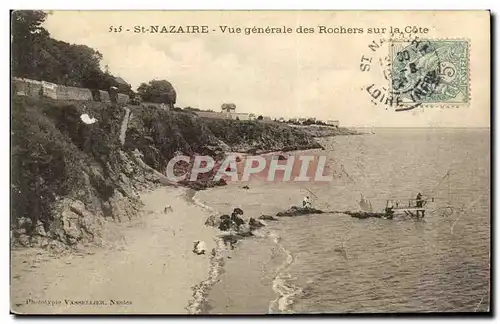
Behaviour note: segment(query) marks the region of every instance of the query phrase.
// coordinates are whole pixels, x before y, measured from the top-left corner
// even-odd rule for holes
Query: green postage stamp
[[[390,56],[392,80],[391,84],[392,92],[401,98],[402,103],[409,103],[455,105],[468,104],[470,100],[469,41],[461,39],[457,40],[453,39],[436,40],[428,39],[416,39],[411,41],[393,41],[390,47]]]

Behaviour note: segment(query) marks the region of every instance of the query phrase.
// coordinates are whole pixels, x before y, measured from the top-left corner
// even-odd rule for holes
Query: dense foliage
[[[102,199],[106,200],[113,194],[115,178],[109,168],[119,164],[118,158],[120,146],[118,136],[123,111],[116,106],[97,103],[76,104],[44,99],[14,97],[13,101],[12,118],[12,164],[11,171],[12,223],[14,227],[18,218],[23,217],[30,219],[33,226],[39,221],[48,227],[52,219],[52,205],[59,198],[75,193],[81,201],[86,201],[87,195],[79,190],[87,187],[90,180],[91,189]],[[98,124],[88,125],[81,122],[80,115],[84,112],[89,112],[99,120]]]
[[[147,83],[143,83],[138,87],[137,91],[144,101],[148,102],[159,103],[164,103],[172,107],[176,102],[177,96],[176,92],[171,83],[166,80],[152,80]]]
[[[48,15],[42,11],[21,10],[13,12],[11,17],[12,25],[12,76],[46,81],[64,85],[95,89],[108,89],[112,86],[118,87],[121,93],[132,94],[131,86],[122,82],[107,71],[102,71],[100,64],[102,59],[101,53],[85,45],[71,44],[51,38],[49,32],[41,26]]]

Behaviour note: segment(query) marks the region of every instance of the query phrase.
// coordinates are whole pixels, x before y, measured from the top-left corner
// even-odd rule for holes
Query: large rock
[[[21,230],[23,230],[23,233],[26,233],[28,229],[32,226],[32,221],[30,218],[24,217],[20,217],[17,222],[18,222],[18,226],[17,227]]]
[[[22,234],[17,237],[17,242],[21,245],[25,247],[29,247],[31,245],[30,242],[30,237],[28,235]]]
[[[253,219],[255,218],[250,218],[249,222],[248,223],[249,226],[251,231],[253,231],[257,229],[266,226],[261,222],[260,221]]]
[[[273,216],[269,215],[263,215],[258,218],[262,220],[277,221],[278,219]]]
[[[78,200],[74,200],[76,201],[71,202],[70,206],[70,210],[75,213],[79,215],[79,216],[83,216],[85,210],[85,206],[84,203]]]
[[[314,214],[322,214],[323,212],[322,210],[314,209],[316,208],[307,207],[303,208],[303,207],[292,206],[291,208],[283,212],[278,212],[275,216],[282,217],[287,217],[300,216]]]
[[[101,219],[100,219],[104,214],[95,210],[90,211],[82,201],[66,198],[58,202],[56,209],[55,220],[50,223],[48,236],[56,240],[70,245],[74,245],[80,242],[88,242],[93,241],[96,236],[100,233],[103,223]],[[37,234],[40,236],[44,236],[41,230]]]
[[[61,216],[62,224],[62,228],[65,238],[69,242],[78,241],[82,236],[82,232],[79,227],[79,217],[81,216],[69,210],[63,211]]]
[[[46,232],[44,226],[44,224],[40,221],[38,221],[33,233],[34,234],[36,235],[45,237],[46,236]]]
[[[40,236],[32,236],[30,240],[30,242],[31,246],[36,247],[44,248],[48,246],[50,241],[49,238]]]
[[[125,219],[131,220],[135,216],[137,215],[137,210],[135,205],[130,199],[119,192],[117,192],[111,198],[109,202],[111,207],[111,211],[114,219],[121,221]]]
[[[205,222],[205,226],[218,227],[219,227],[221,221],[219,217],[216,215],[210,215]]]
[[[253,236],[252,230],[249,224],[243,224],[239,226],[237,231],[235,232],[239,235],[245,237],[249,236]]]

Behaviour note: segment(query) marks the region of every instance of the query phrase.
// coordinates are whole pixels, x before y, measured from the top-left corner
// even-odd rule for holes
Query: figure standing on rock
[[[312,208],[312,206],[309,196],[305,196],[307,197],[304,197],[302,204],[303,208]]]
[[[236,230],[239,230],[239,227],[245,223],[245,221],[237,215],[243,215],[243,213],[242,209],[238,208],[235,208],[232,213],[231,216],[231,220],[236,228]]]
[[[227,215],[222,215],[220,218],[221,222],[219,226],[219,229],[223,231],[233,230],[237,231],[239,230],[241,225],[245,224],[245,222],[241,217],[240,219],[239,215],[243,215],[243,211],[239,208],[235,208],[232,213],[231,216]]]

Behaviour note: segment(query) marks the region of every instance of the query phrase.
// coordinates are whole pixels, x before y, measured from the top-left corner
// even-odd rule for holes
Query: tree
[[[71,44],[51,38],[49,33],[42,26],[48,14],[38,10],[19,10],[12,13],[12,72],[13,76],[46,81],[64,85],[95,89],[108,90],[112,86],[118,87],[122,93],[132,94],[131,87],[124,81],[118,82],[116,77],[110,74],[106,66],[106,71],[102,71],[100,63],[103,57],[99,51],[85,45]]]
[[[12,12],[11,22],[12,26],[12,32],[11,36],[12,46],[12,71],[14,76],[32,76],[39,64],[41,51],[45,42],[49,37],[49,33],[41,26],[47,17],[46,13],[40,10],[17,10]]]
[[[261,115],[260,114],[257,118],[257,120],[263,120],[263,116]]]
[[[164,103],[168,105],[172,108],[176,101],[176,92],[174,88],[171,83],[166,80],[152,80],[147,83],[141,83],[137,90],[138,94],[142,97],[144,101],[149,102],[160,103]]]

